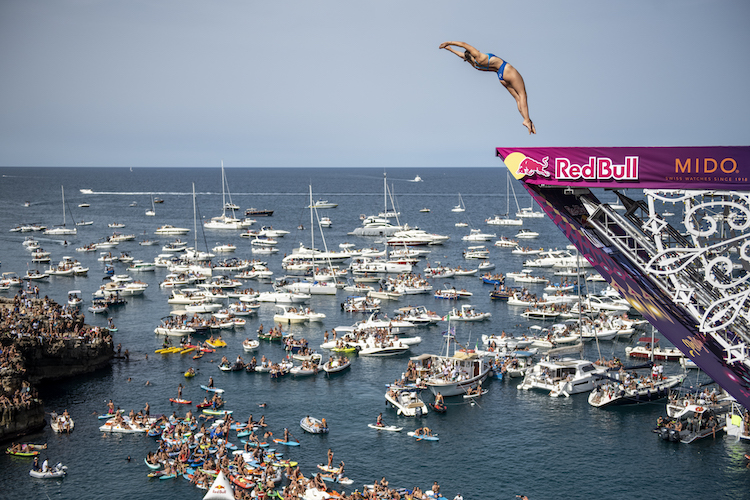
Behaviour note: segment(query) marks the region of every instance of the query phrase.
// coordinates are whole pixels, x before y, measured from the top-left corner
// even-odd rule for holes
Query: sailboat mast
[[[310,184],[309,187],[310,211],[310,217],[311,239],[311,252],[313,257],[312,261],[313,267],[315,263],[314,242],[314,221],[313,214],[314,208],[312,194],[312,188]]]
[[[226,212],[225,191],[226,193],[225,184],[225,175],[224,171],[223,160],[221,160],[222,183],[222,212],[224,217],[226,217]]]
[[[194,247],[197,253],[197,217],[195,191],[194,181],[192,184],[193,206],[194,216]]]
[[[66,221],[65,204],[64,191],[64,187],[65,186],[61,185],[62,199],[63,220],[63,227],[67,226],[66,225]]]
[[[387,214],[388,210],[387,209],[387,185],[386,172],[384,172],[384,214]]]

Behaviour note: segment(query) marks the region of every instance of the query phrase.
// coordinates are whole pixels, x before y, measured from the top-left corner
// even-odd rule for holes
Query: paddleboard
[[[397,432],[401,431],[404,427],[398,427],[393,425],[387,426],[379,426],[375,424],[368,424],[368,427],[379,430],[389,431],[393,432]]]
[[[414,437],[419,440],[437,441],[439,440],[438,436],[435,435],[431,436],[426,436],[416,435],[416,433],[412,431],[410,431],[406,434],[412,437]]]
[[[340,473],[340,468],[338,467],[328,467],[327,465],[323,464],[318,464],[317,467],[325,472],[336,474]]]
[[[117,414],[104,414],[98,416],[98,419],[109,419],[115,416]]]
[[[227,414],[231,414],[234,412],[231,410],[225,410],[227,411],[217,410],[203,409],[202,411],[204,414],[217,416],[221,416]]]
[[[300,446],[300,444],[299,442],[289,441],[284,441],[280,439],[274,439],[272,440],[276,443],[285,445],[290,446]]]
[[[292,467],[296,467],[299,463],[295,461],[285,461],[283,462],[273,462],[272,465],[278,467],[288,467],[286,466]]]
[[[201,388],[207,391],[219,393],[220,394],[226,392],[222,389],[221,389],[213,387],[209,387],[205,385],[200,385]]]
[[[349,485],[353,484],[353,480],[346,478],[344,478],[340,480],[338,478],[332,477],[334,478],[324,475],[320,475],[320,476],[324,481],[337,483],[345,485]]]
[[[170,397],[170,402],[180,404],[192,404],[192,401],[183,399],[171,398]]]
[[[144,456],[144,461],[145,463],[150,469],[155,470],[161,468],[161,464],[157,464],[155,465],[148,462]]]
[[[475,398],[485,394],[488,392],[488,389],[485,389],[480,392],[482,393],[470,394],[464,394],[463,397],[465,399]]]

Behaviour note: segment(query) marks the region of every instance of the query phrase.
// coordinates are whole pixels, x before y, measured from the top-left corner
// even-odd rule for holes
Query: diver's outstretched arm
[[[439,49],[447,49],[463,59],[464,57],[464,53],[457,50],[450,46],[456,46],[464,49],[469,51],[469,52],[475,60],[480,56],[481,56],[481,52],[472,46],[466,43],[458,41],[451,41],[440,44]]]

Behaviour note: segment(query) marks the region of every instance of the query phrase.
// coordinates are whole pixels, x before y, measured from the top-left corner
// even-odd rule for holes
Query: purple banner
[[[698,147],[573,147],[497,148],[496,153],[503,161],[515,178],[529,184],[542,185],[599,188],[697,189],[717,189],[750,190],[750,146],[702,146]]]

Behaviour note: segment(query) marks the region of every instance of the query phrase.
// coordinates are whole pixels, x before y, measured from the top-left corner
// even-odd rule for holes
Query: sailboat
[[[287,286],[287,290],[296,293],[303,293],[313,295],[335,295],[337,289],[336,270],[332,264],[332,259],[344,260],[350,256],[347,254],[336,254],[329,252],[325,241],[325,237],[321,228],[321,238],[322,236],[325,251],[321,252],[315,248],[314,238],[315,230],[315,219],[317,214],[317,210],[312,201],[312,186],[309,186],[310,207],[310,216],[311,246],[309,250],[301,246],[293,252],[292,257],[296,254],[299,259],[309,260],[314,265],[321,262],[326,262],[333,276],[333,282],[320,280],[314,273],[312,278],[306,281],[294,282]],[[284,260],[288,260],[286,256]]]
[[[460,193],[458,194],[459,200],[459,204],[455,206],[450,210],[453,212],[465,212],[465,206]]]
[[[516,213],[516,217],[525,218],[541,218],[545,217],[545,213],[541,212],[534,211],[533,206],[533,198],[530,198],[530,206],[522,208]]]
[[[516,197],[515,191],[510,181],[510,175],[508,171],[506,174],[506,210],[505,214],[499,215],[495,215],[495,217],[490,219],[486,219],[485,222],[490,225],[519,226],[523,224],[523,220],[518,218],[511,219],[509,215],[509,203],[511,190],[513,192],[513,196],[519,212],[521,211]]]
[[[58,226],[50,229],[46,229],[43,234],[48,235],[73,235],[77,234],[77,228],[66,228],[66,208],[64,194],[64,188],[65,187],[61,186],[62,196],[63,218],[63,222],[62,226]]]
[[[211,218],[211,220],[204,222],[204,227],[208,229],[243,229],[243,224],[241,220],[235,217],[231,217],[226,214],[227,209],[226,194],[227,192],[223,161],[221,162],[222,184],[222,209],[223,211],[221,216]]]
[[[146,216],[155,216],[155,209],[154,200],[153,196],[151,196],[152,206],[151,210],[147,210],[145,213]]]

